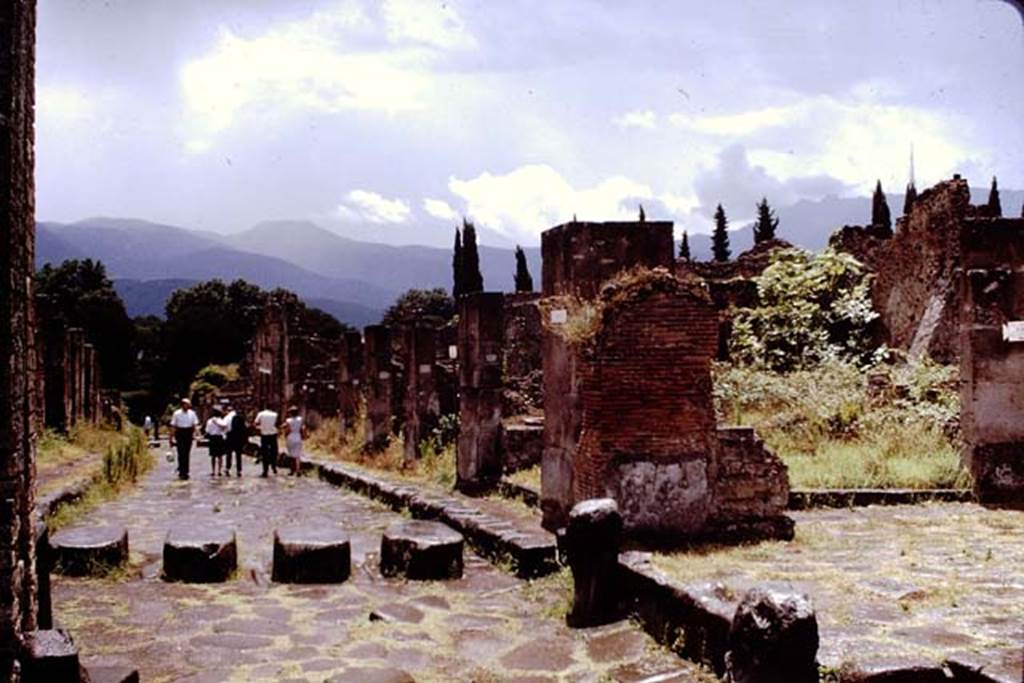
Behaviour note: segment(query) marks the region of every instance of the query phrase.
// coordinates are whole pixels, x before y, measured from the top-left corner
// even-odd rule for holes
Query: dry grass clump
[[[967,486],[970,481],[959,460],[959,401],[956,369],[924,360],[863,370],[852,364],[837,361],[783,374],[761,369],[720,364],[716,368],[715,397],[720,420],[754,426],[769,447],[787,463],[793,488],[938,488]]]

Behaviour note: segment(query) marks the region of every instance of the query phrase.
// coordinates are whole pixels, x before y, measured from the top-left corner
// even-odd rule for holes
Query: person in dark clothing
[[[248,426],[243,413],[229,406],[225,420],[228,425],[228,431],[226,445],[226,451],[227,459],[225,473],[229,477],[233,454],[235,459],[237,476],[242,477],[242,457],[248,438]]]
[[[191,408],[191,401],[187,399],[182,399],[180,408],[173,413],[171,420],[170,446],[177,448],[178,462],[178,475],[181,480],[189,480],[190,458],[191,448],[199,424],[199,420],[196,414]]]

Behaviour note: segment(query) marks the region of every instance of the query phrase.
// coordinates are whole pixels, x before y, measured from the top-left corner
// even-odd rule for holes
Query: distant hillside
[[[114,288],[124,302],[129,316],[133,317],[152,315],[160,317],[164,316],[166,302],[174,291],[190,287],[198,282],[194,280],[177,279],[142,280],[125,279],[113,279]]]

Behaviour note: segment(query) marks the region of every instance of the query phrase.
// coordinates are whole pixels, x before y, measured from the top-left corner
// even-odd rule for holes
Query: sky
[[[448,245],[462,215],[477,222],[484,243],[535,245],[542,231],[563,221],[633,219],[641,202],[649,219],[668,219],[692,233],[710,233],[715,205],[722,202],[734,225],[750,219],[761,195],[777,206],[825,197],[867,195],[878,178],[887,190],[901,193],[908,179],[912,147],[918,190],[959,172],[981,187],[996,173],[1002,187],[1024,188],[1024,24],[1018,11],[1001,0],[718,0],[644,0],[92,0],[39,0],[37,75],[37,213],[40,219],[67,222],[94,216],[129,217],[231,234],[265,220],[301,219],[380,242]]]

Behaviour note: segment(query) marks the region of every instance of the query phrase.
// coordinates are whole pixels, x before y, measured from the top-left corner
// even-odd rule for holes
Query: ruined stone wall
[[[460,397],[460,432],[457,447],[457,487],[464,492],[474,493],[488,488],[496,482],[501,474],[500,432],[502,413],[502,351],[504,304],[504,294],[491,292],[470,294],[460,297],[458,304],[459,319],[458,343]]]
[[[560,225],[545,231],[542,236],[542,291],[544,296],[569,295],[592,298],[597,296],[603,283],[623,270],[639,266],[650,268],[661,267],[671,268],[674,263],[673,222],[573,222]]]
[[[524,414],[540,414],[543,410],[543,359],[542,348],[543,330],[538,303],[541,295],[537,293],[518,293],[505,295],[503,340],[504,414],[508,417]]]
[[[246,373],[252,383],[253,399],[258,409],[269,408],[283,415],[290,398],[288,391],[290,381],[289,376],[288,321],[283,307],[272,305],[265,309],[255,332],[246,361]]]
[[[1024,402],[1024,339],[1014,321],[1024,321],[1024,219],[976,219],[964,221],[959,243],[963,260],[958,283],[962,415],[961,424],[964,440],[964,460],[973,477],[976,496],[982,503],[1024,506],[1024,422],[1021,418]]]
[[[431,435],[440,423],[441,403],[438,380],[437,351],[439,344],[439,333],[435,326],[414,325],[404,329],[406,354],[405,371],[406,383],[403,402],[404,414],[403,434],[404,438],[404,453],[407,460],[419,457],[422,442]]]
[[[545,297],[567,296],[588,299],[596,298],[602,286],[609,278],[635,267],[672,267],[674,261],[673,224],[669,222],[580,223],[574,222],[553,227],[542,234],[543,292]],[[574,459],[580,431],[578,349],[550,329],[551,319],[542,321],[545,331],[542,336],[544,413],[542,469],[542,506],[545,528],[554,529],[564,526],[574,497]],[[558,305],[545,307],[546,316],[558,315]]]
[[[390,437],[392,428],[394,383],[392,360],[392,337],[390,328],[380,325],[374,325],[364,328],[364,356],[366,403],[366,413],[364,423],[364,447],[368,449],[378,449],[386,445]]]
[[[0,681],[14,678],[14,662],[22,633],[36,627],[36,601],[34,509],[35,451],[35,382],[37,353],[34,344],[34,313],[32,287],[34,268],[34,111],[35,0],[10,0],[0,4],[0,245],[0,319],[0,403]]]
[[[778,519],[787,508],[789,493],[788,471],[782,460],[766,449],[751,427],[718,427],[718,456],[711,469],[712,497],[709,524],[716,532],[728,532],[738,525],[771,523]]]
[[[337,340],[326,339],[315,335],[291,334],[287,338],[288,374],[289,381],[285,388],[285,403],[299,407],[309,426],[315,429],[323,419],[338,417],[339,409],[338,375],[340,371]]]
[[[365,381],[363,357],[364,353],[362,335],[358,332],[352,331],[344,334],[340,342],[338,370],[339,416],[342,422],[341,429],[348,431],[354,427],[354,422],[357,418],[363,398],[363,385]]]
[[[717,316],[700,281],[685,283],[664,271],[654,272],[620,287],[607,287],[602,297],[603,309],[600,327],[581,355],[580,376],[581,435],[574,459],[573,502],[589,498],[612,497],[618,502],[626,531],[642,533],[695,533],[703,529],[709,512],[712,492],[709,476],[717,446],[710,365],[717,347]]]

